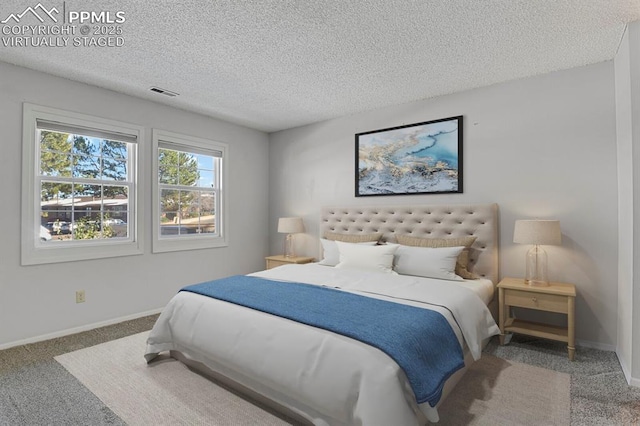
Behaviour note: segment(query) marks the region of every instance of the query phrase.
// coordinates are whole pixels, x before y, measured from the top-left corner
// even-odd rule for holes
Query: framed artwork
[[[355,134],[355,196],[368,196],[457,193],[463,193],[463,158],[462,154],[463,142],[463,116],[447,118]]]

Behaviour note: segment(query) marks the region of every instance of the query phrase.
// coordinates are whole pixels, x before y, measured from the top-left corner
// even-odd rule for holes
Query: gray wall
[[[637,77],[640,73],[640,22],[629,24],[615,59],[616,119],[618,162],[618,211],[619,219],[618,242],[619,251],[618,268],[618,331],[616,352],[628,381],[636,386],[640,386],[640,310],[632,308],[640,306],[640,259],[633,254],[640,252],[640,185],[640,171],[638,167],[640,161],[640,81]]]
[[[577,312],[577,336],[581,343],[614,350],[616,339],[617,285],[617,189],[614,72],[612,61],[427,100],[390,107],[270,134],[270,246],[272,254],[282,252],[282,235],[276,232],[278,217],[298,215],[304,218],[308,233],[297,236],[297,251],[302,255],[319,256],[318,226],[320,206],[331,205],[479,203],[496,202],[500,205],[500,260],[501,276],[523,276],[526,247],[512,243],[514,220],[524,218],[554,218],[560,220],[563,233],[563,246],[548,247],[550,276],[551,280],[575,283],[578,289]],[[464,115],[464,194],[354,198],[354,133],[437,119],[457,115]]]
[[[210,118],[0,62],[0,121],[2,153],[0,157],[1,212],[0,255],[0,347],[41,336],[48,336],[161,308],[181,286],[219,277],[263,269],[268,246],[267,218],[268,192],[268,136],[264,133]],[[28,102],[141,125],[147,128],[146,139],[140,142],[140,158],[147,173],[151,170],[151,127],[224,142],[229,145],[229,199],[230,211],[229,246],[224,248],[197,250],[159,254],[151,254],[151,217],[143,218],[145,254],[137,256],[24,267],[20,266],[20,226],[22,119],[22,102]],[[146,187],[140,188],[140,201],[145,203],[147,215],[151,214],[151,181],[148,175],[145,180]],[[75,290],[86,290],[86,303],[75,304]]]

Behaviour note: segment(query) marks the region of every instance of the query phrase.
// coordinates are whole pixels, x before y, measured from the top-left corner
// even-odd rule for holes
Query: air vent
[[[177,93],[163,89],[156,87],[152,87],[151,86],[150,91],[161,94],[171,97],[175,97],[178,96],[178,93]]]

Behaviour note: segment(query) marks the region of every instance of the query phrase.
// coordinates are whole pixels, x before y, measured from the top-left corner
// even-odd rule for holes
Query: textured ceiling
[[[534,75],[613,59],[627,23],[640,19],[640,0],[300,0],[208,1],[40,0],[45,8],[57,7],[60,11],[95,11],[124,12],[125,22],[121,24],[124,47],[7,47],[0,43],[0,60],[271,132],[362,111],[452,93]],[[38,0],[3,0],[0,6],[0,21],[37,5]],[[148,91],[153,85],[181,94],[173,98]],[[25,14],[18,25],[39,23],[33,15]],[[16,25],[12,19],[6,25]]]

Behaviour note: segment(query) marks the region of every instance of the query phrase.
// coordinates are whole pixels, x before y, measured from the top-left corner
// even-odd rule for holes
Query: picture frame
[[[355,134],[355,197],[371,196],[463,193],[463,116],[456,116]]]

